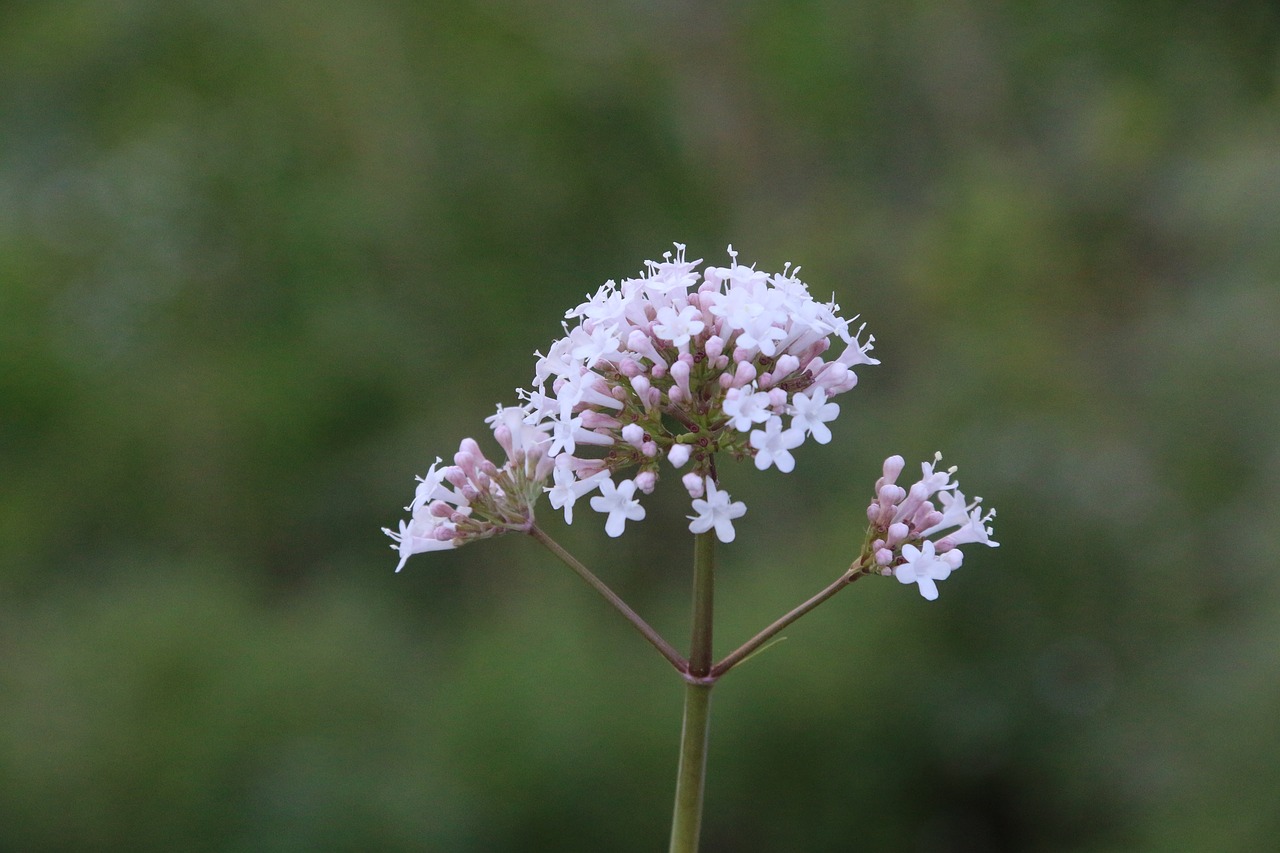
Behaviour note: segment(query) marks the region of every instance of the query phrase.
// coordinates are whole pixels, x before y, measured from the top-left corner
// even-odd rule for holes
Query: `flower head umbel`
[[[959,545],[977,542],[995,548],[999,544],[990,538],[993,531],[987,524],[995,515],[994,509],[984,514],[980,508],[981,497],[968,503],[951,478],[957,469],[935,470],[942,454],[935,454],[933,461],[921,463],[922,477],[907,490],[895,484],[906,463],[900,455],[885,459],[882,477],[876,482],[876,495],[867,511],[870,523],[866,547],[871,559],[883,575],[893,575],[903,584],[916,584],[922,596],[929,600],[937,599],[936,581],[944,580],[963,563]]]
[[[699,268],[701,260],[686,261],[683,244],[659,262],[649,261],[640,277],[608,282],[565,317],[578,322],[538,357],[532,389],[521,392],[525,424],[549,431],[548,455],[556,460],[555,484],[549,488],[553,505],[570,515],[574,501],[599,487],[603,493],[590,501],[593,509],[608,515],[607,531],[618,536],[626,521],[644,518],[636,493],[649,494],[658,481],[664,458],[676,469],[691,462],[695,478],[715,481],[714,456],[719,451],[788,473],[796,465],[791,452],[811,436],[820,444],[831,440],[829,424],[841,409],[830,399],[856,386],[855,366],[879,363],[869,355],[874,339],[859,340],[863,328],[853,330],[835,302],[817,302],[789,264],[779,273],[768,273],[743,264],[730,246],[728,266]],[[710,522],[720,535],[740,513]],[[834,341],[844,346],[835,358],[827,357]],[[695,503],[698,520],[707,517]]]
[[[553,463],[546,451],[551,439],[544,428],[526,425],[522,409],[501,407],[488,421],[500,446],[506,451],[507,461],[500,469],[486,457],[472,438],[463,439],[451,465],[438,470],[439,457],[425,476],[419,478],[414,498],[407,508],[412,518],[400,521],[398,532],[383,528],[400,554],[399,571],[412,554],[447,549],[507,532],[526,531],[534,524],[533,505],[542,493],[545,480],[552,472]]]

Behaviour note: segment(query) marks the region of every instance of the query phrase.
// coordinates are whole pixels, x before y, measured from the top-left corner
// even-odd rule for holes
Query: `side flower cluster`
[[[945,579],[962,564],[963,556],[958,546],[975,542],[996,548],[999,544],[990,538],[993,532],[987,523],[996,515],[993,509],[984,514],[980,508],[981,497],[968,502],[952,478],[957,469],[935,470],[942,457],[936,453],[933,461],[922,463],[922,478],[907,489],[895,484],[905,465],[904,458],[896,455],[885,460],[882,477],[876,483],[876,495],[866,511],[870,522],[867,548],[884,575],[893,575],[903,584],[916,584],[923,598],[934,601],[938,595],[936,582]]]
[[[526,423],[550,432],[547,454],[556,461],[549,500],[571,522],[575,501],[596,490],[590,508],[607,515],[606,533],[619,537],[628,522],[645,518],[639,495],[652,494],[666,461],[673,469],[691,468],[681,479],[693,502],[690,530],[715,530],[722,542],[733,539],[732,521],[746,510],[719,488],[713,459],[717,452],[752,461],[758,469],[794,470],[793,451],[809,437],[822,444],[831,441],[830,423],[841,410],[831,399],[856,386],[855,366],[879,363],[868,355],[874,338],[861,342],[835,302],[818,303],[790,265],[773,275],[742,264],[730,246],[730,265],[697,270],[701,260],[687,261],[681,244],[661,262],[648,262],[641,277],[609,282],[566,315],[565,335],[538,356],[532,389],[520,391]],[[844,345],[836,358],[825,358],[835,340]]]
[[[412,554],[448,549],[507,532],[528,531],[534,523],[534,507],[553,464],[546,451],[550,439],[545,430],[525,424],[523,410],[516,408],[501,408],[487,420],[508,459],[500,469],[488,459],[473,438],[463,439],[451,465],[439,469],[439,456],[424,477],[419,477],[414,499],[405,509],[412,514],[408,521],[400,520],[398,531],[382,528],[394,541],[400,557],[397,573]]]

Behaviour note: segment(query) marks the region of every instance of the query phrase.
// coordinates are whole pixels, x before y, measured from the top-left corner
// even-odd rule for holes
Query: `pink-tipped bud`
[[[690,459],[691,451],[688,445],[680,444],[674,444],[668,452],[668,460],[672,466],[678,469],[684,465]]]
[[[894,556],[893,551],[887,548],[883,548],[876,551],[875,554],[876,562],[882,566],[888,566],[893,562]]]
[[[684,402],[688,395],[687,396],[679,385],[671,387],[668,391],[668,395],[672,404],[678,405]]]
[[[723,352],[724,348],[724,340],[716,334],[707,339],[704,347],[708,360],[716,360]]]
[[[657,444],[652,441],[646,441],[640,446],[641,453],[648,458],[655,458],[658,454],[659,449]]]
[[[856,376],[851,373],[846,366],[838,362],[829,362],[818,372],[814,374],[814,383],[828,391],[829,396],[848,390],[856,383]]]
[[[905,466],[905,461],[903,457],[899,455],[895,455],[886,459],[883,466],[883,482],[887,484],[895,483],[897,478]]]
[[[799,359],[795,356],[789,353],[783,355],[778,358],[773,372],[775,376],[780,379],[785,377],[796,371],[799,367],[800,363]]]
[[[722,389],[729,389],[733,384],[733,375],[726,373],[721,373],[718,378],[718,383]]]
[[[733,351],[732,356],[733,362],[742,363],[748,362],[754,357],[755,351],[742,347],[737,347]]]
[[[691,498],[697,499],[702,497],[704,493],[704,482],[703,477],[695,472],[690,472],[682,477],[681,481]]]
[[[759,375],[757,382],[758,387],[762,389],[770,389],[774,382],[774,374],[766,372]]]
[[[650,494],[653,492],[657,482],[657,477],[655,473],[651,471],[642,471],[634,477],[637,489],[645,494]]]
[[[511,429],[505,424],[501,423],[494,427],[493,433],[497,442],[506,454],[510,459],[514,454]]]
[[[898,522],[890,525],[887,531],[887,544],[891,546],[896,546],[904,541],[909,533],[909,527],[904,523]]]
[[[878,499],[881,506],[891,508],[901,502],[906,497],[907,492],[899,486],[892,484],[886,484],[879,489]]]
[[[753,364],[746,361],[739,361],[735,370],[732,382],[733,387],[742,387],[750,383],[756,378],[757,372]]]
[[[690,372],[690,365],[683,360],[677,360],[671,366],[670,373],[680,389],[686,395],[690,394],[689,382]]]
[[[587,410],[582,413],[582,427],[589,430],[610,429],[617,429],[621,426],[619,421],[610,415],[605,413],[593,410]]]
[[[780,410],[787,405],[787,393],[782,388],[773,388],[768,391],[770,407],[776,410]]]

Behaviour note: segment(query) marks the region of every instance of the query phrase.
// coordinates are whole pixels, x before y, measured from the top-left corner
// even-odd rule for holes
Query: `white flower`
[[[893,573],[902,584],[917,584],[921,595],[928,600],[936,600],[938,593],[935,581],[944,580],[949,576],[952,570],[950,563],[937,555],[933,541],[924,541],[922,549],[908,543],[902,547],[902,555],[906,562],[895,568]]]
[[[593,510],[607,514],[606,533],[611,537],[619,537],[623,532],[626,520],[638,521],[645,518],[646,511],[633,496],[636,490],[635,480],[625,480],[616,486],[611,479],[603,479],[600,483],[600,495],[591,498],[590,504]]]
[[[815,387],[808,396],[798,393],[792,397],[793,416],[791,424],[793,430],[799,428],[812,435],[819,444],[829,443],[831,439],[831,431],[825,424],[838,416],[840,409],[839,404],[827,402],[826,390],[821,387]]]
[[[730,422],[735,429],[741,432],[747,432],[754,424],[767,422],[771,416],[769,409],[769,395],[765,392],[744,392],[731,392],[726,395],[723,405],[723,412],[730,417]]]
[[[692,501],[692,508],[699,515],[687,517],[691,519],[689,530],[696,534],[705,533],[714,527],[718,539],[724,543],[732,542],[736,536],[731,520],[741,517],[746,511],[745,503],[738,501],[733,503],[727,491],[719,490],[711,477],[706,477],[707,499],[696,499]]]
[[[659,309],[653,330],[661,338],[670,342],[677,347],[685,347],[692,337],[701,333],[706,328],[699,311],[692,306],[685,305],[678,313],[672,306],[665,306]]]
[[[418,510],[410,523],[400,519],[398,532],[383,527],[383,532],[398,543],[390,547],[398,551],[400,559],[395,571],[401,571],[409,557],[414,554],[447,549],[457,547],[459,540],[437,538],[437,529],[441,532],[449,530],[449,523]]]
[[[442,488],[445,471],[437,471],[437,467],[442,460],[437,456],[426,476],[417,478],[418,484],[415,490],[415,496],[410,505],[406,506],[405,510],[411,512],[444,494],[449,494],[449,490]]]
[[[576,500],[596,488],[608,475],[603,471],[579,481],[567,463],[569,456],[560,456],[557,460],[564,459],[566,463],[557,463],[554,470],[554,485],[550,487],[543,487],[553,508],[564,510],[566,523],[571,525],[573,506]]]
[[[589,333],[581,326],[574,329],[570,336],[572,346],[571,357],[582,362],[589,370],[600,360],[610,360],[619,354],[619,342],[615,331],[612,327],[601,324],[594,327]]]
[[[790,473],[794,468],[795,462],[790,450],[799,446],[803,441],[804,436],[803,432],[794,428],[783,430],[781,418],[774,416],[767,421],[764,431],[754,429],[749,436],[750,445],[757,450],[755,461],[757,469],[764,470],[774,464],[782,473]]]

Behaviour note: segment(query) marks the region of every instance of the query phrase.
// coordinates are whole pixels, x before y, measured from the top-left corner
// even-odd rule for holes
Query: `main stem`
[[[684,708],[680,754],[670,848],[670,853],[696,853],[699,846],[710,717],[710,697],[713,681],[707,680],[712,664],[712,641],[715,534],[709,531],[695,536],[692,635]]]

